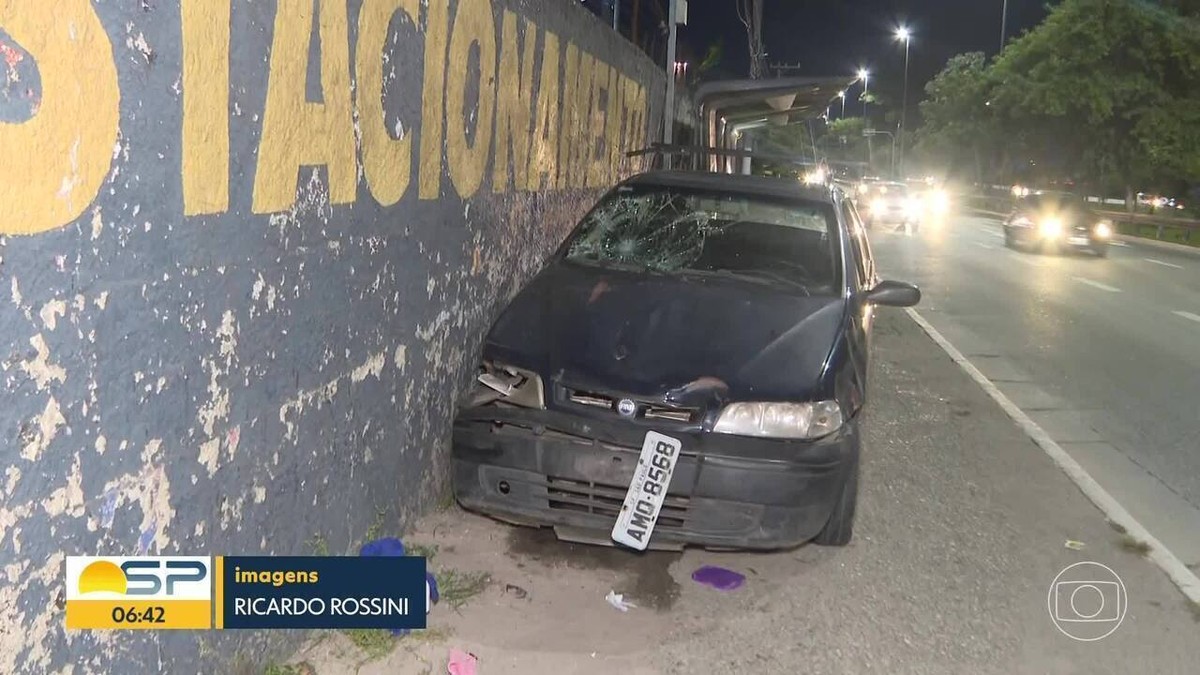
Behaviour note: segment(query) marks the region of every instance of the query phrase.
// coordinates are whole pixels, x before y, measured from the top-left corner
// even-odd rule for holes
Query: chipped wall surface
[[[664,76],[643,55],[570,0],[0,0],[0,596],[0,672],[144,672],[179,664],[209,672],[281,653],[296,636],[284,633],[63,633],[61,572],[66,554],[302,554],[319,538],[334,552],[351,552],[378,517],[399,528],[444,493],[445,446],[456,393],[470,377],[482,333],[490,319],[607,184],[633,170],[623,152],[644,145],[657,125]]]

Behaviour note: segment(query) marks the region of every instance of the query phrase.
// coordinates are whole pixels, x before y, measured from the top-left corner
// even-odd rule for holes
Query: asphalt
[[[492,585],[456,609],[438,606],[430,616],[433,633],[403,640],[389,656],[367,664],[342,636],[317,641],[293,659],[310,662],[317,672],[403,673],[441,672],[451,647],[475,653],[485,673],[1030,673],[1195,673],[1200,654],[1200,608],[1191,607],[1161,570],[1137,552],[1036,444],[903,312],[888,309],[878,318],[869,413],[865,421],[860,510],[855,538],[847,548],[806,547],[772,554],[722,553],[690,549],[681,554],[647,554],[558,542],[544,532],[515,528],[455,510],[431,516],[405,539],[440,551],[430,564],[437,574],[488,574]],[[1103,639],[1083,643],[1060,632],[1051,616],[1056,577],[1081,561],[1104,564],[1123,582],[1125,602],[1110,594],[1104,607],[1081,600],[1080,613],[1105,617],[1125,606],[1120,624],[1062,624],[1088,638],[1116,628]],[[690,574],[702,565],[719,565],[746,575],[743,587],[725,593],[695,583]],[[883,272],[894,277],[906,251],[935,246],[918,240],[888,242],[880,236]],[[637,606],[622,614],[604,601],[611,590]],[[1070,581],[1109,581],[1095,567]],[[1059,606],[1060,618],[1071,618],[1068,608]],[[936,265],[945,269],[949,252]]]
[[[1200,255],[1130,242],[1112,248],[1106,260],[1084,255],[1046,255],[1005,249],[997,220],[959,216],[940,227],[928,226],[916,236],[875,232],[871,240],[885,275],[919,283],[926,297],[918,311],[1087,470],[1148,529],[1194,570],[1200,570],[1200,281]]]

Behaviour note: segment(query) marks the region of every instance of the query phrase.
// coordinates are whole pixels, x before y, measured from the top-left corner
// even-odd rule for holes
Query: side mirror
[[[893,307],[911,307],[916,305],[920,302],[922,294],[919,288],[912,284],[896,281],[882,281],[867,293],[867,301],[875,305]]]

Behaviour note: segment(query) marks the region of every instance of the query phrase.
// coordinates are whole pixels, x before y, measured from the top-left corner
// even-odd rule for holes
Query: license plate
[[[679,440],[651,431],[646,435],[635,472],[620,513],[614,526],[611,536],[614,541],[639,551],[646,550],[666,495],[682,444]]]
[[[1076,244],[1081,245],[1090,243],[1086,237],[1071,237],[1067,239],[1069,244]]]

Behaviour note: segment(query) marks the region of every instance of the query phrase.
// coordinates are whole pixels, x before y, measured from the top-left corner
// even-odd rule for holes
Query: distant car
[[[536,277],[508,305],[486,335],[476,382],[454,419],[452,451],[453,489],[462,506],[512,523],[552,527],[561,539],[645,548],[678,548],[689,544],[720,548],[769,549],[793,547],[808,541],[841,547],[851,540],[858,491],[862,409],[866,398],[871,327],[876,306],[912,306],[921,298],[916,286],[878,279],[866,234],[851,204],[837,188],[803,186],[795,180],[680,172],[653,172],[625,180],[600,200]]]
[[[869,185],[867,192],[860,197],[859,203],[865,206],[866,222],[870,228],[878,225],[893,226],[915,232],[919,230],[924,214],[924,205],[919,195],[914,193],[905,182],[879,182]]]
[[[1041,250],[1067,250],[1088,251],[1100,257],[1107,256],[1113,232],[1112,223],[1096,214],[1081,196],[1061,192],[1042,192],[1018,199],[1012,212],[1003,224],[1005,243],[1009,248],[1023,248]]]

